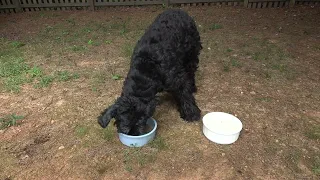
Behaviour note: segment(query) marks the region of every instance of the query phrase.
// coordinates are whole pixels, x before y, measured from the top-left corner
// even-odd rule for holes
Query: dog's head
[[[151,103],[145,104],[140,101],[136,99],[125,97],[119,97],[116,103],[112,105],[102,112],[98,119],[98,123],[102,126],[100,127],[106,128],[113,117],[115,120],[115,124],[119,133],[131,135],[139,135],[143,134],[146,125],[147,119],[151,117],[154,111],[155,106]]]

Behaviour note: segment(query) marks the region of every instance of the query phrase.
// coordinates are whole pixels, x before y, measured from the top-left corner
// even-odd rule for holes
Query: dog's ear
[[[98,122],[102,128],[106,128],[109,123],[111,120],[111,119],[115,117],[116,109],[116,105],[114,104],[112,105],[103,111],[99,117],[98,118]]]

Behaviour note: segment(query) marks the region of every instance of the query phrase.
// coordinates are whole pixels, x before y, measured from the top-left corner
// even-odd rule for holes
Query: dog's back
[[[137,47],[143,47],[148,45],[150,47],[157,46],[154,48],[160,48],[167,49],[172,52],[172,48],[175,49],[188,48],[185,50],[188,50],[195,47],[200,46],[200,37],[197,28],[193,19],[185,12],[181,10],[167,10],[157,16],[153,23],[149,26],[145,33],[141,38],[137,44]]]
[[[199,53],[202,48],[200,40],[200,36],[194,20],[185,12],[181,10],[167,10],[156,17],[154,21],[148,28],[138,42],[134,50],[131,61],[131,66],[135,66],[135,68],[130,68],[141,70],[140,72],[150,74],[147,76],[158,76],[156,79],[159,80],[159,76],[166,82],[172,76],[176,74],[175,70],[180,70],[187,64],[192,66],[194,72],[198,62],[198,57]]]

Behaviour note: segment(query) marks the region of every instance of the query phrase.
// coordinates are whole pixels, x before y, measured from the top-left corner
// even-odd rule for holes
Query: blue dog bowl
[[[143,146],[154,139],[156,134],[157,124],[156,120],[152,118],[151,118],[147,120],[147,125],[151,127],[152,129],[149,133],[138,136],[133,136],[121,133],[117,133],[119,134],[119,138],[122,143],[127,146],[132,147],[139,147]]]

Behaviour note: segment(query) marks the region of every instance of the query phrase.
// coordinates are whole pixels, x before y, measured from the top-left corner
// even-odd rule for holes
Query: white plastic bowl
[[[122,143],[127,146],[132,147],[139,147],[143,146],[154,139],[156,134],[157,124],[156,120],[152,118],[151,118],[147,120],[147,125],[148,125],[153,128],[152,129],[149,133],[138,136],[133,136],[121,133],[117,133],[119,134],[119,138]]]
[[[214,142],[218,144],[231,144],[235,142],[238,138],[242,129],[243,126],[241,121],[236,117],[230,114],[222,112],[212,112],[205,115],[202,120],[203,122],[203,132],[204,134],[209,140]]]

